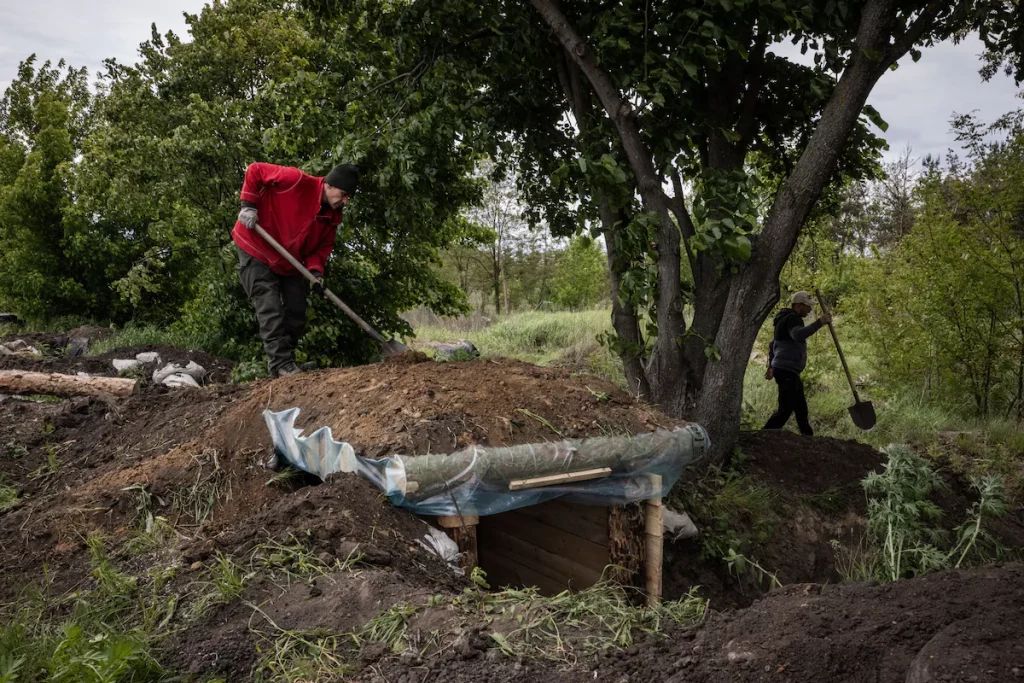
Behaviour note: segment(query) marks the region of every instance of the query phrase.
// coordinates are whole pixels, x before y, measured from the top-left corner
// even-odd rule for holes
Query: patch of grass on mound
[[[151,652],[152,645],[168,631],[168,625],[176,609],[177,598],[162,594],[160,582],[154,580],[143,586],[136,577],[126,575],[113,566],[101,537],[95,536],[88,540],[93,587],[57,597],[51,595],[49,577],[44,577],[44,585],[28,588],[18,602],[0,606],[0,617],[5,625],[0,628],[0,681],[13,682],[42,680],[93,683],[119,683],[131,681],[162,681],[170,678]]]
[[[581,591],[564,591],[554,596],[541,596],[536,588],[508,588],[495,593],[489,592],[483,571],[474,570],[475,588],[467,588],[454,604],[470,614],[482,615],[490,627],[487,635],[502,652],[510,656],[521,656],[574,663],[579,659],[613,649],[629,648],[639,636],[661,633],[666,623],[688,626],[700,623],[707,613],[708,602],[696,595],[696,588],[680,600],[664,602],[653,608],[637,607],[638,593],[605,580]]]
[[[473,585],[453,599],[440,595],[430,597],[425,604],[398,602],[349,633],[283,630],[258,607],[251,626],[261,657],[253,672],[254,680],[321,680],[353,673],[352,660],[361,649],[375,646],[392,655],[411,653],[417,657],[430,658],[463,642],[476,640],[476,647],[496,649],[508,657],[548,660],[570,665],[603,652],[628,648],[642,637],[664,633],[667,624],[690,626],[702,622],[708,611],[708,601],[697,596],[696,589],[680,600],[665,602],[653,608],[636,606],[643,597],[634,591],[605,581],[581,591],[565,591],[553,596],[542,596],[536,588],[507,589],[491,592],[484,572],[478,568],[472,574]],[[410,627],[413,617],[431,609],[449,614],[449,629],[431,632],[428,638]]]

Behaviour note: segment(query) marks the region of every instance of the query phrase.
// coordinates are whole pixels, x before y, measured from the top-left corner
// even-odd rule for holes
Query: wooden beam
[[[661,497],[646,501],[645,510],[645,580],[646,604],[650,609],[660,604],[662,595],[662,581],[664,533],[664,509]],[[662,484],[662,477],[658,475],[650,475],[652,486],[660,491]]]
[[[438,525],[445,529],[460,528],[466,526],[476,526],[479,522],[479,517],[474,515],[465,515],[463,516],[438,516],[437,521]]]
[[[477,566],[479,561],[477,526],[480,517],[473,515],[469,516],[437,516],[437,522],[457,545],[462,557],[462,567],[468,572]]]
[[[127,397],[135,391],[137,383],[134,379],[111,377],[88,377],[55,373],[44,373],[15,370],[0,370],[0,393],[17,394],[40,394],[62,396],[94,396],[109,395],[117,397]]]
[[[550,475],[525,479],[516,479],[509,482],[509,489],[514,491],[590,480],[604,477],[611,474],[611,468],[603,467],[573,472]]]

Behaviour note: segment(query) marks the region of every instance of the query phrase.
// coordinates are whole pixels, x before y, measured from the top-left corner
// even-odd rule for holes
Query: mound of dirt
[[[844,503],[864,509],[864,497],[859,482],[871,472],[880,472],[887,457],[870,446],[859,442],[819,437],[807,437],[788,431],[743,431],[739,437],[738,446],[747,459],[743,464],[744,471],[756,475],[759,480],[780,492],[796,495],[820,494],[832,490]]]
[[[641,404],[610,383],[595,377],[578,377],[567,371],[543,368],[512,360],[483,360],[441,363],[425,362],[409,353],[392,362],[344,369],[320,371],[262,383],[225,420],[229,447],[235,449],[269,445],[269,435],[263,425],[262,410],[302,409],[296,425],[307,432],[329,425],[336,439],[349,442],[361,456],[380,457],[396,453],[417,454],[454,452],[470,444],[500,446],[615,433],[637,433],[681,424],[649,406]]]
[[[745,611],[715,615],[691,640],[653,640],[635,655],[616,664],[608,681],[627,673],[631,680],[706,682],[831,681],[846,683],[920,683],[946,681],[1006,682],[1024,677],[1024,565],[1015,564],[998,567],[949,571],[891,584],[793,585],[778,590]]]

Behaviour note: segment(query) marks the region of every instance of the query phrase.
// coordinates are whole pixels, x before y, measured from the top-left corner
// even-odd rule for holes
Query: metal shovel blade
[[[869,401],[857,401],[854,405],[849,407],[848,410],[855,425],[865,431],[870,431],[876,424],[876,416],[873,404]]]

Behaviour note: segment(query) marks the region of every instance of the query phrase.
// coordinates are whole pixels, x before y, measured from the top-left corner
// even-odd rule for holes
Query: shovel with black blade
[[[410,351],[409,347],[394,339],[389,340],[385,338],[353,311],[329,289],[324,288],[324,295],[365,332],[381,345],[381,356],[389,356],[401,354]],[[258,224],[253,228],[259,235],[309,281],[313,284],[318,284],[317,278],[292,255],[288,252]]]
[[[873,404],[869,401],[861,401],[855,386],[832,322],[828,322],[828,326],[854,397],[856,403],[848,409],[854,424],[861,429],[867,431],[871,430],[876,425],[876,416]],[[819,290],[815,291],[822,310],[826,315],[830,313],[826,303]]]

